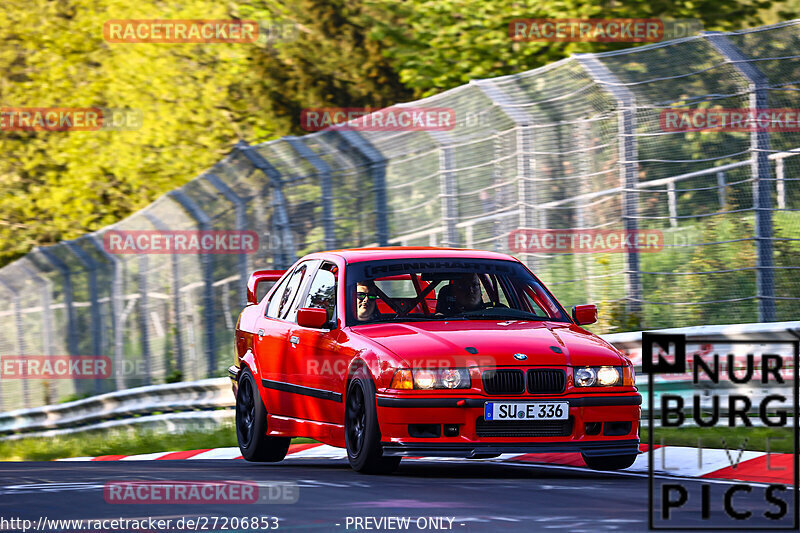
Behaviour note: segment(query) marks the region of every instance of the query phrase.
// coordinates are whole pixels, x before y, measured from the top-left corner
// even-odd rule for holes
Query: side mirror
[[[297,322],[300,327],[320,328],[328,322],[327,311],[321,308],[300,308],[297,312]]]
[[[593,304],[588,304],[586,305],[578,305],[573,307],[572,312],[572,319],[579,325],[594,324],[597,320],[597,307]]]
[[[259,283],[264,282],[277,282],[283,275],[287,271],[283,270],[260,270],[254,272],[249,278],[247,284],[247,305],[258,303],[257,296],[257,288]]]

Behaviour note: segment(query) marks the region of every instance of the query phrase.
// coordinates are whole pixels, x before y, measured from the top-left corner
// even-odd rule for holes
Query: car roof
[[[344,258],[347,263],[376,260],[385,260],[411,258],[426,259],[430,258],[469,259],[489,259],[518,261],[512,256],[501,253],[482,250],[432,247],[395,247],[356,248],[335,250],[310,254],[307,258],[319,258],[330,254],[334,254]]]

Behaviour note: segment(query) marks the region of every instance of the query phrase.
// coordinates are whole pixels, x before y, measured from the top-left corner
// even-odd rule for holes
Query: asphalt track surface
[[[492,532],[569,531],[573,532],[648,531],[648,476],[634,473],[607,473],[550,465],[495,464],[492,460],[431,462],[424,460],[404,461],[396,473],[389,476],[367,476],[353,472],[345,460],[310,458],[275,464],[259,464],[236,460],[109,462],[36,462],[0,463],[0,517],[29,519],[36,525],[41,517],[52,519],[146,518],[171,519],[209,517],[263,516],[278,517],[278,531],[425,531]],[[298,483],[298,500],[290,504],[112,504],[105,502],[103,489],[106,482],[132,480],[167,481],[227,480]],[[723,495],[732,483],[704,481],[710,486],[710,518],[701,520],[701,480],[680,479],[689,492],[689,502],[672,516],[669,526],[700,530],[713,526],[727,530],[743,528],[753,531],[761,527],[790,526],[794,510],[790,490],[786,497],[789,513],[778,522],[731,521],[724,512]],[[752,511],[755,518],[776,507],[764,501],[765,485],[751,484],[752,492],[735,494],[736,509]],[[401,529],[377,527],[377,518],[388,517],[410,517],[410,525]],[[428,518],[444,517],[438,530]],[[674,482],[676,478],[657,478],[655,483]],[[357,527],[356,517],[372,519]],[[3,529],[21,531],[7,523]],[[205,531],[224,531],[219,527],[212,530],[210,523]]]

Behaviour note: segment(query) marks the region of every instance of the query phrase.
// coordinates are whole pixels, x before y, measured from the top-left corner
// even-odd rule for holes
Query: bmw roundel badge
[[[512,356],[517,360],[521,360],[519,361],[526,360],[528,356],[522,353],[516,353]]]

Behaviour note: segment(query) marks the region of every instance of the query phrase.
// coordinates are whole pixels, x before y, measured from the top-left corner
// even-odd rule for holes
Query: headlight
[[[464,379],[460,370],[462,369],[445,369],[441,371],[440,376],[441,382],[443,386],[450,389],[459,388]]]
[[[590,367],[583,368],[574,368],[574,378],[575,386],[583,387],[587,387],[595,385],[596,381],[596,372],[594,368]]]
[[[444,368],[442,369],[414,369],[410,371],[407,369],[401,369],[397,370],[393,378],[391,386],[392,389],[416,389],[421,390],[444,389],[467,389],[471,387],[471,382],[469,372],[466,368]]]
[[[426,389],[431,389],[435,387],[436,381],[436,376],[434,372],[430,370],[423,369],[413,371],[415,388]]]
[[[614,367],[600,367],[597,373],[598,384],[602,386],[612,386],[616,384],[620,381],[621,373]]]
[[[576,387],[609,386],[623,386],[623,376],[622,367],[610,366],[603,366],[601,367],[577,367],[573,369],[574,383]]]

